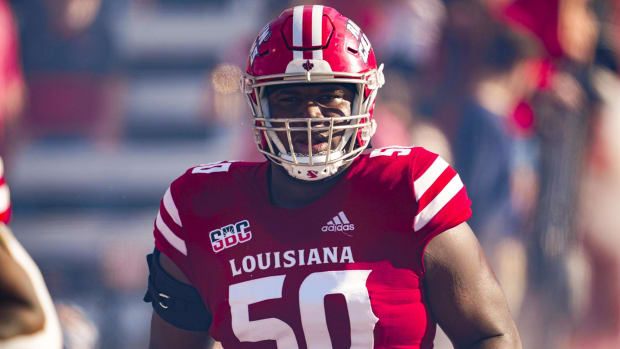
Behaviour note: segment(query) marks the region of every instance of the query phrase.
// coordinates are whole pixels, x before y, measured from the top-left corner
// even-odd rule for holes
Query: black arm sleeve
[[[150,274],[148,278],[148,288],[143,300],[152,304],[154,311],[163,319],[176,327],[186,330],[195,331],[207,331],[211,325],[212,319],[211,315],[206,308],[199,293],[194,287],[176,280],[163,269],[159,261],[160,250],[155,249],[153,253],[146,256]]]

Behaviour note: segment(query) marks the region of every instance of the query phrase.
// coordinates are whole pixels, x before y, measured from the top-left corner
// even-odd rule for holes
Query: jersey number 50
[[[300,313],[303,330],[308,349],[332,349],[331,341],[327,325],[324,303],[324,296],[331,294],[340,294],[344,296],[347,306],[351,330],[351,349],[368,349],[373,348],[374,342],[373,330],[378,319],[372,311],[368,291],[366,287],[366,281],[371,270],[344,270],[318,272],[308,275],[301,284],[299,291]],[[285,322],[276,318],[271,318],[256,320],[249,320],[249,305],[266,300],[282,298],[282,292],[285,275],[279,275],[261,278],[231,285],[229,289],[229,302],[231,310],[232,328],[235,335],[241,342],[256,342],[266,340],[275,340],[279,349],[290,348],[299,348],[293,329]]]

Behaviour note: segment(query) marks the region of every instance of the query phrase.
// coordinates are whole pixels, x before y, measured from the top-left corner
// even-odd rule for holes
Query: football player
[[[373,150],[368,146],[376,126],[372,111],[378,89],[384,84],[382,66],[378,67],[368,38],[355,23],[332,8],[315,5],[290,8],[264,27],[252,46],[242,86],[250,104],[256,145],[269,161],[257,163],[223,161],[191,168],[171,184],[163,197],[155,223],[155,252],[147,257],[151,273],[145,300],[153,303],[150,348],[203,348],[211,336],[226,348],[431,348],[438,323],[457,348],[521,348],[520,338],[500,288],[475,237],[465,221],[471,216],[470,202],[459,176],[442,158],[419,147],[391,147]]]

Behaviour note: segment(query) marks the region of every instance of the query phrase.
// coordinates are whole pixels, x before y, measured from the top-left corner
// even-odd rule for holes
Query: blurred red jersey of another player
[[[463,185],[455,171],[440,157],[421,148],[393,147],[366,151],[353,162],[345,177],[323,197],[297,210],[264,204],[270,200],[267,185],[269,163],[222,162],[192,168],[171,184],[162,201],[155,225],[156,247],[175,262],[198,290],[214,320],[209,333],[226,347],[242,348],[254,341],[252,348],[273,348],[273,339],[282,348],[323,348],[338,347],[365,348],[431,348],[436,327],[426,303],[422,281],[424,277],[423,254],[425,246],[434,236],[463,222],[471,216],[470,204]]]

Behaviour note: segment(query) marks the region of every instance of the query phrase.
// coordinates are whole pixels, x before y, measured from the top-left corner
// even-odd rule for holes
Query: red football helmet
[[[263,28],[251,47],[246,73],[241,80],[242,90],[247,96],[253,117],[253,126],[258,150],[275,163],[284,167],[292,177],[309,181],[322,179],[337,173],[338,169],[354,160],[367,147],[376,127],[372,114],[377,91],[384,84],[383,65],[377,68],[374,53],[366,36],[354,22],[343,16],[335,9],[318,5],[308,5],[285,10],[281,15]],[[313,83],[331,83],[352,84],[355,88],[355,97],[352,104],[352,115],[327,119],[315,118],[271,118],[266,93],[266,86],[289,84],[309,84]],[[295,152],[291,140],[291,132],[303,132],[308,135],[308,154]],[[328,135],[328,151],[312,154],[312,135],[316,132]],[[341,142],[332,149],[332,136],[334,131],[345,130]],[[275,132],[286,132],[288,144],[281,141]]]

